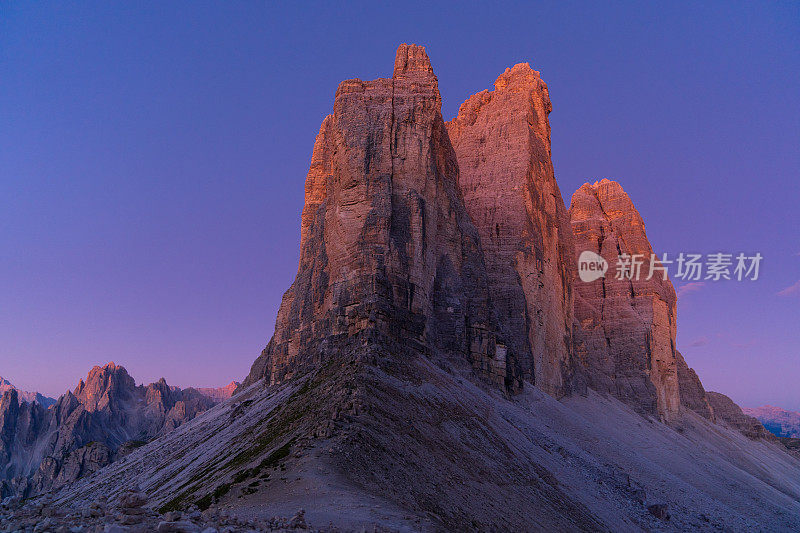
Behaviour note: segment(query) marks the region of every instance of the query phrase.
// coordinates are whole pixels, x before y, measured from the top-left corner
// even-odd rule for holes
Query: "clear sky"
[[[0,3],[0,373],[22,388],[58,396],[94,366],[114,359],[142,383],[164,376],[171,384],[213,386],[242,378],[273,332],[277,306],[296,273],[303,188],[314,139],[341,79],[390,77],[396,46],[403,41],[426,45],[440,82],[445,119],[453,117],[466,97],[490,86],[506,66],[529,61],[548,83],[554,110],[550,117],[555,172],[566,202],[582,182],[607,177],[620,181],[644,217],[653,247],[660,252],[760,252],[764,257],[759,281],[709,283],[680,290],[678,346],[709,389],[723,391],[747,407],[769,403],[800,411],[800,287],[784,290],[800,281],[800,2],[649,3],[645,2],[461,3],[358,3],[160,2]]]

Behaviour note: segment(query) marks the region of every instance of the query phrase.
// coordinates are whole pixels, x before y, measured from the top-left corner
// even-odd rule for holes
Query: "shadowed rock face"
[[[630,199],[618,183],[604,179],[600,183],[585,184],[574,193],[569,211],[574,234],[577,255],[586,250],[599,254],[609,263],[609,270],[604,277],[591,282],[576,281],[575,316],[580,325],[578,343],[586,368],[590,386],[601,392],[610,393],[643,413],[669,419],[677,415],[680,405],[678,366],[675,344],[676,326],[676,296],[670,280],[662,279],[662,272],[656,271],[648,281],[650,258],[653,252],[646,235],[643,221]],[[616,279],[616,266],[620,254],[642,254],[644,261],[639,279]]]
[[[715,421],[714,411],[708,398],[705,390],[699,378],[694,370],[689,368],[685,360],[680,352],[676,350],[677,375],[678,379],[680,399],[681,405],[712,421]]]
[[[525,377],[550,394],[558,396],[565,392],[568,378],[572,372],[572,330],[573,316],[572,283],[576,275],[572,234],[566,209],[555,179],[551,160],[549,115],[551,107],[547,86],[536,72],[526,62],[507,70],[495,81],[495,90],[477,93],[462,104],[457,117],[446,124],[459,164],[459,183],[467,209],[479,231],[486,260],[492,296],[501,321],[504,338],[519,360]]]
[[[324,120],[315,144],[306,184],[306,197],[301,226],[301,258],[297,277],[281,303],[273,338],[253,366],[244,386],[263,378],[273,384],[320,365],[337,353],[367,343],[391,343],[395,357],[409,357],[422,352],[446,368],[472,367],[479,374],[513,391],[522,383],[517,353],[505,347],[490,298],[488,281],[478,234],[467,213],[458,186],[458,165],[440,112],[441,104],[438,83],[423,47],[402,44],[397,51],[393,78],[364,81],[356,79],[342,82],[336,93],[333,113]]]
[[[69,483],[110,463],[119,449],[126,443],[144,442],[170,431],[213,406],[215,402],[193,389],[182,390],[168,386],[164,379],[146,386],[137,386],[124,367],[109,363],[103,367],[95,366],[73,391],[61,396],[52,408],[46,409],[37,403],[21,402],[16,389],[4,392],[0,404],[0,496],[17,495],[28,496]]]
[[[708,400],[712,407],[717,420],[743,434],[750,439],[763,439],[778,442],[777,437],[771,433],[754,417],[745,414],[740,407],[736,404],[727,396],[723,394],[709,391],[707,394]]]

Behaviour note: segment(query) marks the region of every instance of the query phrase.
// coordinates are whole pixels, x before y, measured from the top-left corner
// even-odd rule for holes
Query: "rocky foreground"
[[[201,511],[195,507],[184,512],[172,511],[161,514],[146,507],[148,497],[140,491],[128,491],[122,495],[116,503],[111,505],[106,497],[102,496],[84,508],[70,511],[54,505],[51,498],[43,497],[34,502],[22,503],[18,497],[9,499],[0,504],[0,532],[109,533],[143,533],[147,532],[170,533],[210,533],[315,531],[307,525],[303,509],[290,519],[274,518],[267,520],[251,520],[239,519],[223,511]]]

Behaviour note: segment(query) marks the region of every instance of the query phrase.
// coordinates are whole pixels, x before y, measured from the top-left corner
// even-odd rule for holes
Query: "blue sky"
[[[764,257],[759,281],[708,283],[680,291],[678,346],[709,389],[727,393],[743,405],[773,404],[800,411],[800,290],[777,294],[800,281],[800,150],[800,4],[791,2],[749,3],[550,2],[544,3],[351,3],[346,8],[333,3],[181,2],[87,2],[83,3],[2,3],[0,16],[0,372],[21,387],[56,395],[75,385],[92,365],[114,360],[142,382],[165,376],[171,384],[213,386],[242,378],[271,335],[280,298],[296,272],[303,189],[314,137],[341,79],[391,76],[395,47],[403,41],[426,45],[441,85],[444,118],[451,118],[469,95],[489,87],[506,67],[529,61],[549,85],[554,110],[550,117],[555,171],[565,202],[583,182],[607,177],[621,182],[643,216],[656,252],[760,252]]]

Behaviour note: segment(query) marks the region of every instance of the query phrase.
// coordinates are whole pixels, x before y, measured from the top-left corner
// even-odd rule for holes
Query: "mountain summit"
[[[459,187],[458,163],[443,120],[438,83],[423,47],[403,44],[398,48],[393,77],[365,82],[357,79],[342,82],[337,90],[332,114],[325,118],[317,137],[306,183],[306,202],[302,213],[300,265],[296,279],[282,299],[274,336],[244,382],[245,387],[264,377],[270,385],[280,383],[301,372],[320,367],[337,355],[364,345],[382,345],[398,359],[410,359],[422,353],[441,366],[465,373],[475,372],[509,390],[520,389],[523,374],[518,353],[510,352],[501,334],[500,319],[492,299],[479,234],[468,213]]]

